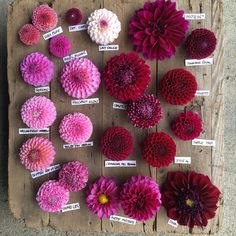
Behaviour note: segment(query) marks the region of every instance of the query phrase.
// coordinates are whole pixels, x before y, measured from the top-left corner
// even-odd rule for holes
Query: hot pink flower
[[[28,46],[30,45],[34,45],[38,43],[40,39],[40,32],[31,24],[24,24],[20,29],[18,33],[20,39],[22,43]]]
[[[49,43],[49,50],[52,55],[56,57],[61,58],[67,56],[69,53],[71,48],[71,44],[69,39],[65,36],[63,35],[59,35],[52,38]]]

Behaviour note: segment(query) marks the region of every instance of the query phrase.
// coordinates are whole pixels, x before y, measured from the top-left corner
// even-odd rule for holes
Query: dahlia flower
[[[31,24],[24,24],[20,29],[18,33],[20,40],[22,43],[28,46],[37,44],[39,42],[40,38],[40,32]]]
[[[65,17],[66,20],[69,25],[75,25],[79,24],[82,20],[83,17],[81,12],[80,9],[76,8],[71,8],[66,12]]]
[[[71,45],[70,41],[66,36],[62,35],[57,35],[50,40],[49,45],[49,50],[52,55],[56,57],[61,58],[66,56],[70,53]]]

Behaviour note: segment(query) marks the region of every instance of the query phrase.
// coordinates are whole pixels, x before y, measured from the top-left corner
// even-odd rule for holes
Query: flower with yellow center
[[[108,197],[104,194],[100,194],[98,197],[98,201],[102,204],[107,204],[109,201]]]
[[[192,208],[193,206],[194,208],[194,201],[190,199],[187,199],[185,203],[186,203],[186,205]]]

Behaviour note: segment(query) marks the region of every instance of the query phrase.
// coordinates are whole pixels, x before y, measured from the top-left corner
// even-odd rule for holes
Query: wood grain
[[[110,97],[102,84],[98,92],[92,96],[100,99],[100,104],[81,106],[70,106],[71,98],[65,94],[59,82],[63,62],[50,56],[47,49],[47,41],[41,39],[39,45],[32,47],[26,47],[21,44],[17,37],[18,30],[23,24],[28,23],[33,9],[39,4],[34,0],[17,0],[9,7],[8,16],[8,76],[10,103],[9,110],[9,196],[10,208],[15,217],[23,219],[28,227],[39,228],[43,226],[49,226],[60,230],[108,232],[143,232],[147,233],[158,232],[169,232],[188,233],[188,229],[184,227],[173,228],[167,224],[168,219],[164,208],[154,217],[148,221],[132,226],[106,220],[99,220],[87,210],[85,203],[85,191],[70,194],[70,203],[79,201],[81,206],[79,211],[55,214],[42,213],[34,199],[38,188],[45,180],[57,178],[57,173],[31,180],[30,174],[19,162],[18,151],[21,144],[31,136],[18,135],[18,129],[24,126],[20,118],[19,113],[21,106],[26,99],[34,95],[34,88],[23,83],[19,71],[19,64],[24,56],[34,51],[39,51],[49,56],[56,66],[56,75],[50,86],[51,92],[43,95],[50,97],[56,106],[58,115],[57,120],[51,128],[49,137],[55,145],[57,153],[55,163],[63,163],[73,160],[79,160],[88,166],[90,174],[89,184],[101,175],[116,178],[120,184],[132,175],[147,175],[152,177],[161,185],[165,178],[166,174],[169,170],[194,170],[209,175],[213,182],[223,191],[222,177],[223,173],[223,114],[224,110],[223,89],[223,23],[222,0],[177,0],[178,9],[183,9],[187,13],[206,13],[207,20],[191,21],[189,32],[193,29],[203,27],[211,29],[216,33],[218,41],[217,49],[214,53],[214,65],[203,67],[187,67],[197,78],[199,89],[208,89],[211,93],[211,97],[201,98],[196,98],[189,106],[183,107],[170,106],[163,101],[159,95],[158,82],[167,71],[174,68],[184,67],[185,52],[181,46],[177,51],[176,57],[162,62],[146,62],[150,65],[152,72],[152,82],[147,92],[155,94],[159,97],[164,108],[164,118],[158,126],[148,130],[142,130],[132,127],[125,111],[112,109],[112,105],[115,100]],[[136,10],[143,6],[144,0],[86,0],[55,0],[53,1],[39,1],[48,3],[57,11],[59,18],[59,23],[63,28],[64,34],[68,36],[72,43],[72,53],[87,50],[89,58],[97,65],[101,72],[108,60],[113,56],[122,52],[126,53],[133,50],[127,34],[129,21]],[[92,42],[85,31],[69,33],[64,18],[65,11],[71,7],[78,7],[82,10],[84,17],[84,24],[89,15],[93,10],[105,7],[117,14],[122,24],[122,30],[118,38],[114,43],[120,46],[119,52],[98,52],[98,46]],[[135,138],[135,149],[130,159],[137,160],[137,168],[105,168],[103,163],[106,159],[101,153],[99,147],[99,138],[104,130],[113,125],[123,126],[130,130]],[[192,164],[188,166],[174,164],[165,169],[157,169],[149,167],[142,159],[139,148],[140,142],[145,138],[147,134],[156,130],[161,130],[168,133],[175,139],[177,146],[177,156],[192,156]],[[94,132],[91,139],[95,143],[94,147],[66,150],[62,148],[63,143],[58,134],[58,126],[63,116],[76,111],[87,114],[91,119],[94,125]],[[216,147],[193,147],[190,142],[180,142],[171,134],[169,125],[173,118],[184,109],[192,109],[200,114],[204,121],[204,132],[200,138],[212,139],[216,140]],[[221,200],[215,219],[211,220],[206,228],[202,229],[197,228],[192,231],[195,233],[213,233],[218,231],[222,220],[223,200]],[[118,215],[123,215],[121,210]]]

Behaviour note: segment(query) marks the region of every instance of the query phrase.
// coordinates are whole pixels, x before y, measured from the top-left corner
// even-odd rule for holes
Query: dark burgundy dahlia
[[[134,139],[130,132],[126,129],[122,127],[114,126],[109,128],[102,135],[100,144],[102,152],[108,159],[118,161],[126,159],[131,155],[134,147]]]
[[[202,120],[200,116],[199,118],[199,115],[190,111],[186,112],[184,112],[180,113],[176,119],[172,122],[171,127],[172,130],[175,135],[182,140],[192,140],[198,137],[201,133],[203,129],[202,126]]]
[[[137,100],[129,102],[127,107],[128,115],[130,119],[132,124],[136,127],[141,128],[150,128],[159,123],[163,113],[161,105],[159,101],[154,95],[150,94],[144,94],[144,95],[137,99]]]
[[[173,162],[174,158],[176,154],[176,145],[172,138],[167,134],[163,132],[153,132],[146,137],[142,146],[141,147],[141,152],[144,159],[147,162],[152,166],[158,168],[162,167],[166,167]]]
[[[178,224],[182,225],[186,225],[190,228],[193,228],[195,226],[200,226],[202,227],[207,225],[209,219],[213,218],[215,216],[215,212],[217,208],[217,204],[221,193],[217,187],[212,184],[208,176],[194,172],[195,171],[188,172],[184,172],[179,171],[175,172],[169,172],[163,185],[162,192],[162,202],[167,211],[167,216],[173,220],[177,220]]]
[[[185,45],[186,51],[188,56],[195,59],[203,59],[211,55],[214,51],[216,47],[217,41],[217,40],[214,33],[211,31],[207,29],[201,28],[202,29],[197,29],[192,31],[191,33],[187,38]]]
[[[188,29],[189,22],[183,18],[184,11],[178,11],[176,8],[176,3],[169,0],[157,0],[153,2],[146,2],[143,8],[139,9],[131,20],[129,26],[129,33],[136,52],[142,52],[145,58],[153,60],[154,59],[163,60],[170,57],[175,55],[176,49],[181,44],[185,37],[185,34]]]
[[[197,90],[197,83],[194,75],[192,75],[189,71],[179,68],[178,69],[174,69],[167,72],[163,77],[160,82],[160,92],[165,101],[173,105],[185,105],[191,101],[195,96],[195,94]]]
[[[145,91],[147,87],[151,80],[150,76],[151,74],[150,67],[146,64],[144,60],[135,53],[132,52],[127,54],[122,53],[122,54],[113,57],[108,61],[103,74],[104,83],[106,88],[110,94],[112,96],[124,102],[130,100],[134,100],[141,96]]]
[[[66,20],[69,25],[75,25],[79,24],[82,20],[83,17],[81,12],[80,9],[76,8],[71,8],[66,12],[65,17]]]

